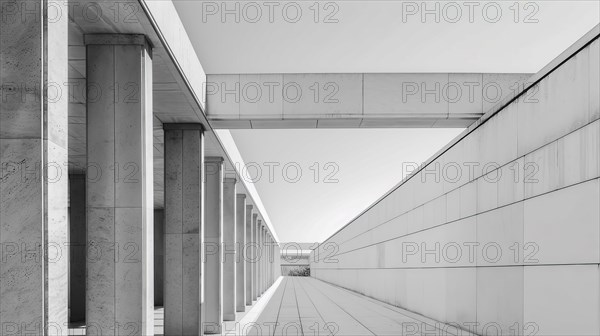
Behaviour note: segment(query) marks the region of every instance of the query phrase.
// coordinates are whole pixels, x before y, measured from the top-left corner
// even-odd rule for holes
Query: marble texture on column
[[[101,35],[86,35],[88,96],[87,107],[87,147],[88,163],[102,172],[96,179],[87,178],[88,238],[88,250],[98,253],[87,258],[87,305],[86,312],[88,332],[106,335],[148,335],[154,333],[153,290],[153,167],[152,64],[150,48],[144,35]]]
[[[259,295],[258,290],[259,276],[259,272],[260,248],[260,244],[258,232],[258,214],[254,213],[252,218],[253,238],[254,245],[255,245],[253,258],[252,263],[253,280],[252,295],[254,302],[258,299]]]
[[[86,278],[85,280],[86,260],[86,174],[70,174],[69,177],[69,283],[69,322],[85,322]]]
[[[236,284],[235,288],[236,294],[236,312],[245,312],[246,292],[246,265],[244,253],[245,253],[246,233],[246,194],[236,194],[236,230],[235,234],[236,240],[236,258],[235,273]]]
[[[222,329],[223,293],[222,278],[223,280],[222,255],[221,248],[223,244],[223,157],[205,157],[205,237],[204,262],[204,291],[205,295],[204,312],[205,317],[204,326],[204,330],[205,334],[220,334]]]
[[[202,249],[204,216],[202,206],[204,199],[203,189],[204,149],[204,138],[202,124],[164,124],[165,208],[165,256],[163,261],[165,270],[164,289],[164,308],[165,314],[164,327],[165,335],[202,335],[203,308],[202,267]]]
[[[68,321],[68,261],[66,247],[68,228],[68,174],[67,170],[68,116],[68,100],[67,87],[61,84],[68,82],[68,45],[65,38],[68,34],[68,17],[52,17],[44,12],[67,12],[66,3],[30,0],[18,1],[1,1],[2,11],[0,22],[0,88],[2,99],[0,111],[0,244],[3,250],[3,259],[0,265],[0,325],[3,331],[15,329],[15,334],[67,334],[66,328],[62,328]],[[48,253],[42,251],[44,246],[49,246]],[[28,255],[24,260],[20,251]]]
[[[223,184],[223,243],[222,248],[223,266],[223,321],[235,321],[236,301],[236,246],[236,178],[225,178]]]
[[[249,204],[246,206],[245,221],[245,229],[246,243],[243,248],[243,252],[246,271],[245,290],[245,305],[250,306],[252,305],[253,298],[252,294],[254,290],[252,289],[254,280],[252,263],[254,252],[253,241],[253,231],[252,220],[253,212],[252,214],[253,205]]]

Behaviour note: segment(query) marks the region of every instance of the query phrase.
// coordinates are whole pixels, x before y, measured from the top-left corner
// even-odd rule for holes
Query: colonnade
[[[152,44],[141,34],[85,34],[87,91],[86,117],[88,174],[66,176],[50,182],[50,166],[68,162],[68,100],[49,101],[48,91],[53,83],[68,82],[67,21],[48,23],[45,16],[37,21],[29,20],[21,24],[2,24],[2,88],[14,87],[15,95],[4,95],[0,123],[0,161],[2,165],[2,188],[0,238],[3,244],[30,249],[31,258],[22,259],[22,253],[15,251],[0,265],[2,296],[0,303],[2,334],[21,334],[37,331],[41,334],[68,334],[69,314],[73,320],[84,318],[88,335],[153,335],[154,329],[155,293],[161,293],[165,314],[165,335],[195,335],[220,333],[223,321],[235,320],[237,312],[244,312],[275,280],[276,242],[260,214],[234,178],[224,176],[224,158],[204,155],[205,126],[200,123],[164,123],[164,212],[155,212],[154,192],[152,68]],[[68,246],[72,259],[57,257],[50,246]],[[162,244],[160,254],[155,252],[155,241]],[[90,178],[90,167],[95,167],[94,177]],[[41,82],[42,88],[28,90]],[[163,286],[163,291],[155,291],[155,286]],[[164,279],[163,283],[155,283],[155,279]]]
[[[133,104],[129,102],[121,103],[114,97],[104,96],[88,104],[88,162],[96,162],[108,171],[112,163],[125,170],[129,164],[139,171],[140,178],[129,181],[119,176],[103,175],[99,182],[87,180],[87,239],[89,244],[112,242],[125,253],[120,254],[124,259],[110,260],[108,253],[101,263],[87,259],[87,323],[99,328],[103,335],[139,330],[144,334],[152,334],[154,302],[152,296],[153,263],[148,262],[152,256],[153,215],[152,192],[152,149],[151,48],[142,35],[86,35],[88,62],[88,82],[108,87],[114,83],[127,83],[143,89]],[[164,123],[165,204],[164,209],[164,287],[165,335],[220,334],[223,321],[231,321],[251,303],[246,296],[246,289],[256,282],[256,297],[260,296],[274,281],[274,239],[258,213],[253,213],[253,205],[246,203],[246,194],[236,192],[236,178],[224,177],[224,158],[204,155],[204,127],[200,124]],[[246,230],[257,233],[253,238],[251,233],[247,239]]]

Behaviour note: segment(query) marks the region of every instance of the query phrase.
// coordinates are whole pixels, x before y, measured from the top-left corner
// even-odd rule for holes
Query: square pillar
[[[276,246],[277,244],[274,238],[272,236],[272,246],[271,253],[272,251],[271,260],[271,285],[274,284],[275,280],[276,280],[275,271],[275,265],[276,258],[275,260],[276,252]]]
[[[268,257],[266,262],[267,264],[267,289],[270,287],[272,279],[271,269],[272,255],[272,242],[271,237],[269,232],[267,230],[267,241],[268,247],[267,245]]]
[[[253,278],[252,296],[254,301],[256,301],[260,294],[258,293],[259,287],[258,285],[259,281],[259,272],[260,250],[260,246],[258,224],[258,214],[254,213],[252,219],[253,237],[253,241],[255,245],[254,253],[252,263],[252,271],[254,279]]]
[[[278,243],[277,242],[274,246],[274,282],[281,274],[281,264],[280,266],[281,259],[280,248]]]
[[[222,255],[223,237],[223,157],[205,157],[205,229],[204,262],[204,293],[205,303],[203,329],[206,334],[221,334],[223,316],[223,281]]]
[[[263,238],[263,242],[262,247],[263,249],[262,268],[264,276],[263,275],[262,289],[263,294],[267,289],[268,277],[267,265],[269,256],[268,255],[268,250],[267,231],[266,227],[263,221],[262,232]]]
[[[56,17],[45,13],[67,12],[67,3],[29,0],[3,0],[0,5],[2,9],[0,24],[0,84],[2,99],[0,106],[0,244],[3,249],[3,259],[0,265],[0,335],[55,334],[67,335],[68,305],[68,261],[66,247],[68,228],[67,220],[68,194],[68,85],[68,43],[68,17],[64,15]]]
[[[269,232],[268,237],[268,242],[269,246],[268,251],[269,249],[268,268],[268,276],[269,274],[268,289],[273,283],[273,240],[271,235]]]
[[[253,284],[254,280],[253,269],[253,262],[255,247],[254,249],[253,227],[252,222],[253,212],[252,214],[253,205],[249,204],[246,206],[245,223],[246,228],[245,232],[246,238],[246,242],[243,246],[243,252],[246,271],[245,290],[246,290],[245,297],[245,305],[250,306],[252,305],[253,297]]]
[[[223,263],[223,321],[235,321],[236,301],[236,209],[236,178],[225,178],[223,184],[223,243],[222,247]]]
[[[164,306],[165,314],[164,327],[165,335],[202,335],[202,300],[203,296],[202,279],[202,252],[204,217],[203,211],[204,191],[203,180],[204,162],[204,138],[202,124],[164,124],[165,208],[165,246],[164,269]]]
[[[246,194],[237,194],[236,205],[236,267],[235,271],[236,287],[236,312],[245,312],[246,294],[246,260],[245,256],[246,236]]]
[[[271,282],[271,286],[275,281],[274,271],[274,267],[275,257],[274,259],[275,253],[275,241],[273,237],[271,237],[271,247],[270,266]]]
[[[85,35],[84,41],[87,47],[87,144],[88,170],[95,169],[98,173],[94,176],[88,173],[87,190],[88,227],[87,290],[87,324],[88,334],[116,335],[148,335],[154,333],[153,288],[153,141],[152,88],[152,71],[151,48],[144,35],[107,34]]]
[[[264,230],[261,219],[258,219],[258,228],[260,257],[258,266],[259,270],[258,296],[262,296],[264,292],[265,271],[264,270],[265,254],[266,256],[264,245],[265,247],[265,241]]]

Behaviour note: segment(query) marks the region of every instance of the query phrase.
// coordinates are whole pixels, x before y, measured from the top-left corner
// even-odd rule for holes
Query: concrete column
[[[165,233],[165,213],[163,209],[155,209],[154,212],[154,306],[159,307],[164,306],[164,283],[165,253],[164,249]]]
[[[245,312],[246,292],[246,259],[244,253],[245,253],[246,239],[246,194],[237,194],[236,205],[236,271],[235,269],[236,277],[236,312]]]
[[[223,184],[223,243],[222,247],[223,263],[223,320],[228,321],[235,321],[236,301],[236,234],[236,178],[225,178]]]
[[[256,301],[259,295],[258,291],[259,275],[259,267],[260,254],[259,256],[260,250],[260,244],[258,232],[258,214],[254,213],[252,217],[253,241],[256,247],[255,250],[254,257],[252,261],[253,285],[252,283],[252,296],[254,301]]]
[[[268,281],[267,289],[271,286],[272,282],[272,260],[273,256],[272,245],[272,239],[270,234],[269,233],[267,238],[268,244],[268,251],[269,251],[267,263]]]
[[[205,238],[204,261],[204,287],[205,298],[204,311],[205,315],[204,330],[205,334],[220,334],[223,318],[223,290],[222,281],[223,279],[222,256],[221,248],[223,244],[223,157],[205,157],[205,164]]]
[[[274,238],[272,238],[272,252],[271,267],[272,271],[271,269],[272,278],[271,281],[272,285],[275,281],[276,279],[275,270],[276,272],[276,248],[277,244]]]
[[[255,250],[253,246],[254,242],[253,238],[252,213],[253,205],[249,204],[246,207],[245,220],[245,224],[246,228],[245,233],[246,239],[246,243],[243,248],[245,258],[244,259],[246,272],[245,287],[245,305],[250,306],[252,305],[253,298],[252,293],[253,279],[253,272],[252,261],[254,257],[254,250]]]
[[[204,193],[203,179],[204,159],[204,140],[202,124],[164,124],[165,208],[165,256],[163,260],[165,272],[164,287],[164,304],[165,314],[164,327],[165,335],[198,335],[202,333],[203,309],[202,266],[202,252],[204,217],[203,211]]]
[[[271,238],[271,257],[270,262],[271,286],[275,281],[275,277],[274,273],[275,267],[275,240],[272,236]]]
[[[279,247],[277,243],[275,243],[274,246],[274,251],[273,266],[274,270],[273,272],[274,276],[273,278],[273,282],[275,282],[279,276],[280,272],[280,256]]]
[[[97,256],[89,256],[87,264],[87,325],[89,334],[100,333],[104,335],[148,335],[154,332],[153,287],[153,159],[152,72],[151,49],[144,35],[99,34],[84,36],[87,47],[87,147],[88,165],[100,171],[95,179],[88,177],[87,183],[88,227],[88,251],[98,252]]]
[[[265,273],[264,266],[265,259],[266,255],[265,247],[265,243],[264,228],[262,224],[262,220],[260,218],[258,221],[258,229],[260,249],[259,272],[259,283],[258,294],[262,296],[264,292]]]
[[[270,252],[271,246],[269,233],[266,229],[265,234],[265,248],[266,252],[265,265],[265,271],[266,275],[265,280],[265,291],[269,288],[271,275],[270,274],[270,270],[271,250]]]
[[[2,0],[1,4],[0,35],[0,84],[2,100],[0,106],[0,244],[3,250],[3,258],[0,264],[0,334],[67,334],[66,324],[68,319],[68,261],[67,250],[54,248],[44,254],[44,248],[50,244],[56,247],[66,247],[68,231],[68,197],[67,150],[68,134],[67,130],[68,88],[62,85],[68,81],[68,49],[67,40],[68,16],[52,17],[45,12],[67,12],[66,2]]]
[[[269,249],[268,242],[268,234],[267,229],[263,221],[263,248],[264,252],[263,263],[263,270],[264,274],[263,283],[263,293],[265,292],[268,286],[268,266],[269,254],[268,247]]]
[[[69,177],[69,296],[69,322],[85,322],[86,278],[85,280],[86,260],[86,174],[71,174]]]
[[[269,251],[268,268],[269,280],[268,287],[270,287],[273,283],[273,257],[274,253],[273,248],[273,239],[270,233],[268,237],[269,247]]]
[[[281,261],[282,261],[281,256],[281,246],[278,245],[276,248],[276,275],[277,277],[282,276]]]

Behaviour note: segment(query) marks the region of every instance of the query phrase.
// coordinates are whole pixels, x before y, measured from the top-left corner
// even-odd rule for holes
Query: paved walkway
[[[329,335],[352,336],[375,335],[408,335],[412,336],[421,335],[470,335],[470,333],[453,328],[427,318],[369,298],[351,291],[308,277],[283,277],[268,303],[256,320],[257,328],[247,328],[247,333],[241,335],[279,336],[283,335],[292,336],[301,335],[312,336]]]
[[[460,331],[424,317],[310,277],[280,277],[272,287],[268,290],[245,312],[236,314],[236,321],[225,322],[222,335],[277,336],[357,336],[378,335],[411,336],[426,335],[445,336],[456,335],[467,336],[472,334]],[[164,311],[158,307],[155,311],[155,335],[163,335]],[[84,328],[71,329],[71,335],[84,335]]]

